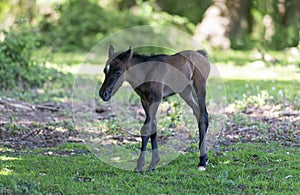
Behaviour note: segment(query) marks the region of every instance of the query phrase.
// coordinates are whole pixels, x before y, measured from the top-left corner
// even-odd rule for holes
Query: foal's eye
[[[114,73],[119,76],[120,75],[124,72],[122,70],[118,70]]]

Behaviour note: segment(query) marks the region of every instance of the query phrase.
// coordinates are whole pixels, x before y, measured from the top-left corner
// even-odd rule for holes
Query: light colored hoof
[[[198,170],[201,171],[205,171],[209,161],[207,160],[205,164],[205,166],[198,166]]]
[[[198,169],[200,171],[205,171],[206,169],[207,168],[203,166],[199,166]]]

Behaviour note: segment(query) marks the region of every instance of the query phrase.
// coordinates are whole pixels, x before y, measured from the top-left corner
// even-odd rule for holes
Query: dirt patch
[[[72,121],[72,104],[68,102],[64,103],[56,103],[50,102],[36,105],[25,102],[7,98],[0,99],[0,145],[10,148],[16,149],[29,148],[44,148],[53,147],[66,142],[84,142],[79,137],[79,133],[74,129]],[[276,141],[288,146],[300,146],[300,112],[295,110],[292,105],[285,105],[276,105],[260,107],[249,107],[243,111],[229,110],[226,114],[226,121],[223,128],[217,136],[217,145],[228,145],[238,142],[261,142]],[[110,132],[102,131],[101,136],[104,144],[111,143],[123,145],[131,143],[140,143],[140,137],[125,130],[120,129],[121,134],[117,132],[113,134]],[[175,138],[179,139],[190,140],[185,143],[198,143],[197,136],[192,135],[188,135],[186,131],[182,130],[178,127],[167,129],[166,135],[163,131],[159,136],[160,143],[166,143]],[[93,112],[94,120],[101,121],[114,116],[105,108],[98,108]],[[140,109],[132,109],[137,111],[136,115],[141,116]]]
[[[52,147],[70,140],[77,135],[76,131],[72,127],[71,103],[49,103],[51,102],[36,105],[7,98],[5,99],[1,99],[0,104],[1,109],[0,116],[0,145],[11,148],[19,149],[24,148],[37,148]]]
[[[234,110],[234,109],[227,112],[227,119],[225,123],[224,127],[218,136],[218,140],[219,144],[226,145],[237,142],[262,142],[275,141],[288,146],[300,146],[300,112],[295,109],[293,105],[278,104],[276,105],[267,105],[260,107],[248,107],[242,112]]]

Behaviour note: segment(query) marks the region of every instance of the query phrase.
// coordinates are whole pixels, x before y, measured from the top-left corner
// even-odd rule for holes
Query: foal
[[[131,48],[124,52],[114,52],[113,46],[109,46],[108,59],[104,71],[105,75],[105,79],[99,91],[100,97],[105,101],[109,101],[113,94],[117,91],[124,81],[128,82],[139,96],[146,115],[145,122],[141,129],[142,146],[140,155],[137,161],[137,165],[134,171],[141,172],[144,167],[146,146],[149,139],[151,139],[152,151],[152,158],[147,170],[154,170],[160,159],[158,151],[157,138],[157,130],[156,113],[161,102],[165,98],[178,93],[183,100],[191,107],[197,120],[199,131],[199,137],[200,161],[198,165],[198,170],[205,170],[208,162],[208,158],[206,150],[206,133],[208,126],[208,115],[205,102],[206,94],[206,83],[210,70],[210,65],[207,59],[206,52],[202,50],[194,51],[190,50],[182,51],[173,55],[163,55],[165,54],[147,56],[138,54],[132,52]],[[185,78],[178,81],[179,77]]]

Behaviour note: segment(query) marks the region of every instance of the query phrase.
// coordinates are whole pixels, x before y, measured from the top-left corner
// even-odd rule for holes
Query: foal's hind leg
[[[200,111],[199,112],[198,100],[194,89],[192,85],[188,85],[181,93],[179,93],[180,96],[192,109],[197,121],[197,123],[199,123]]]
[[[203,119],[201,115],[202,115],[201,108],[199,105],[198,97],[197,96],[192,86],[189,86],[185,88],[185,89],[180,95],[185,101],[193,110],[193,112],[197,120],[198,125],[199,129],[200,139],[199,145],[200,153],[200,162],[198,165],[198,169],[201,170],[205,170],[207,165],[208,158],[206,152],[206,145],[205,134],[203,136],[203,129],[205,129],[205,133],[206,133],[207,126],[206,129],[202,126],[203,122],[202,121]]]
[[[198,167],[199,170],[205,170],[207,165],[208,159],[206,148],[207,147],[206,142],[206,134],[208,127],[208,114],[206,108],[206,82],[202,80],[203,81],[194,82],[194,88],[196,92],[198,99],[199,108],[200,112],[199,120],[198,124],[199,128],[199,137],[200,161]]]

